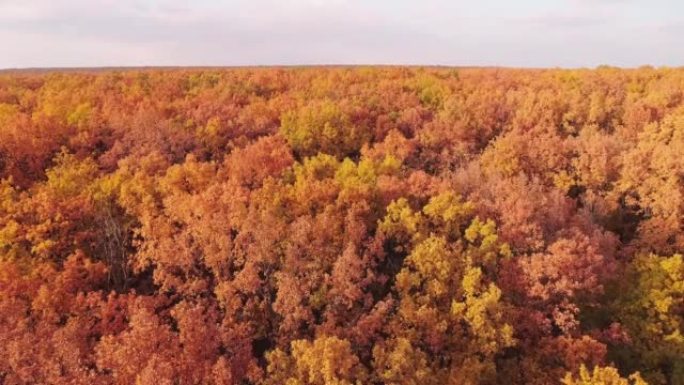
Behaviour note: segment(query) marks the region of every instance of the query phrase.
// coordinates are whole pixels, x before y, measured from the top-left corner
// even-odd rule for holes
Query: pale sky
[[[603,64],[626,67],[645,65],[662,66],[684,66],[684,0],[276,0],[0,0],[0,68],[33,67],[152,66],[170,65],[189,66],[331,64],[409,64],[465,66],[592,67]]]

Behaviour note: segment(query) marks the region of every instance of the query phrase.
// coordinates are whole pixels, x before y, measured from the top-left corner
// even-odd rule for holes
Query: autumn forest
[[[25,71],[0,73],[0,384],[141,385],[548,385],[684,385],[684,69],[661,68],[566,70],[387,67],[276,68]]]

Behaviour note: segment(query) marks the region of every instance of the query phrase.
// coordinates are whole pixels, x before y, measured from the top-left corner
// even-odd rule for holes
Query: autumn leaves
[[[684,73],[680,70],[448,70],[408,68],[299,70],[145,71],[0,76],[0,384],[288,384],[292,385],[421,384],[679,384],[684,377],[684,263],[683,106]]]

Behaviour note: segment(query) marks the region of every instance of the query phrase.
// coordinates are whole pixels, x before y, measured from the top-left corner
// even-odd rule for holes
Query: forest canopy
[[[684,69],[661,68],[573,70],[321,67],[317,68],[125,70],[0,73],[0,384],[212,384],[297,385],[684,384]]]

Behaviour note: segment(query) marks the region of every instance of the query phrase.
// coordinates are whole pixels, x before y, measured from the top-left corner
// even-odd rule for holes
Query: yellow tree
[[[289,354],[277,349],[267,354],[268,365],[265,385],[358,385],[365,384],[368,374],[366,369],[355,355],[349,342],[335,337],[320,337],[311,342],[304,340],[296,340],[291,343],[291,353]]]
[[[621,377],[617,370],[612,367],[602,367],[596,366],[591,372],[583,364],[580,368],[577,378],[570,373],[567,373],[565,377],[560,381],[564,385],[649,385],[641,377],[639,373],[635,373],[626,378]]]
[[[652,383],[684,384],[684,263],[682,255],[676,254],[670,257],[662,257],[651,254],[637,256],[629,267],[624,286],[620,286],[622,296],[617,304],[616,313],[629,332],[631,343],[617,348],[616,354],[632,358],[623,360],[624,364],[641,370],[646,378]]]
[[[389,326],[392,334],[410,342],[410,349],[403,341],[403,350],[413,357],[414,365],[420,365],[420,355],[425,354],[433,373],[442,383],[465,384],[487,383],[495,381],[496,367],[494,359],[498,353],[515,344],[512,327],[505,322],[506,307],[501,299],[501,291],[494,282],[497,260],[511,256],[507,244],[499,243],[494,222],[472,218],[472,205],[451,192],[446,192],[431,199],[421,212],[412,212],[404,199],[391,205],[388,215],[381,223],[381,228],[404,239],[412,233],[409,243],[410,252],[403,262],[403,267],[396,276],[395,289],[399,302],[396,314]],[[377,358],[391,364],[384,372],[391,373],[402,369],[387,353]]]

